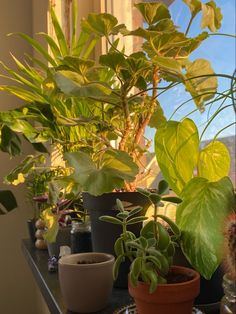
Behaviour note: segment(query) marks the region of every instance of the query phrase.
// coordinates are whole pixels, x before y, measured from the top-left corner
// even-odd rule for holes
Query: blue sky
[[[211,36],[191,55],[191,60],[194,60],[200,57],[210,61],[215,72],[216,73],[232,74],[235,68],[236,51],[235,50],[235,39],[231,37],[219,36]],[[167,94],[160,96],[159,100],[164,110],[166,117],[169,118],[177,107],[186,100],[190,98],[189,95],[181,85],[173,89]],[[219,0],[215,2],[221,9],[223,15],[222,28],[217,32],[231,34],[235,35],[235,0]],[[219,131],[227,125],[235,121],[235,115],[232,107],[221,112],[217,118],[213,121],[204,134],[203,139],[211,139]],[[187,5],[183,5],[182,0],[175,0],[170,9],[175,24],[180,26],[180,31],[185,31],[187,25],[190,17],[190,13]],[[213,104],[209,113],[207,108],[204,113],[197,112],[189,116],[198,125],[200,133],[203,129],[209,116],[213,114],[217,107],[217,104]],[[190,112],[195,109],[195,105],[191,102],[183,106],[173,117],[174,120],[180,120]],[[190,37],[199,33],[201,13],[199,13],[191,27],[189,33]],[[230,87],[230,80],[221,78],[217,80],[219,85],[218,91],[224,91]],[[220,137],[231,135],[235,134],[235,125],[221,132]],[[155,131],[154,129],[149,129],[146,136],[153,138]]]

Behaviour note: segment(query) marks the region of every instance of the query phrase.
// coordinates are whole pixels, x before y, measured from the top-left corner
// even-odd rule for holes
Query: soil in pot
[[[185,268],[186,267],[173,266],[170,273],[169,278],[170,283],[166,284],[159,284],[153,294],[149,294],[149,287],[146,283],[140,282],[138,283],[137,287],[133,287],[129,282],[129,291],[130,295],[134,298],[138,312],[140,314],[155,314],[159,313],[164,314],[191,314],[194,300],[198,294],[200,290],[200,277],[198,273],[191,269]],[[186,280],[183,282],[178,282],[182,280]]]

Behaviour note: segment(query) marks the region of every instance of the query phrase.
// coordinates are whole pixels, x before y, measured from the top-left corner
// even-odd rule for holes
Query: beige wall
[[[18,209],[5,216],[0,216],[0,313],[5,314],[42,314],[42,302],[38,300],[40,298],[38,289],[20,248],[22,238],[28,237],[27,231],[26,222],[32,213],[31,209],[25,200],[25,189],[22,187],[13,189],[19,205]],[[23,52],[32,53],[30,47],[21,39],[14,37],[16,36],[6,37],[7,33],[22,31],[32,36],[32,25],[36,29],[36,24],[40,22],[40,10],[35,14],[36,22],[32,23],[32,0],[1,0],[0,11],[0,59],[12,67],[13,64],[8,52],[11,52],[19,58],[22,58]],[[0,188],[7,188],[2,183],[3,176],[7,174],[10,169],[12,169],[23,156],[10,160],[7,154],[0,152]],[[0,110],[7,110],[15,107],[21,103],[14,97],[1,92],[0,95]],[[25,153],[30,153],[32,147],[26,144],[24,148]],[[4,83],[4,79],[0,79],[0,84]],[[42,17],[42,21],[46,20]]]

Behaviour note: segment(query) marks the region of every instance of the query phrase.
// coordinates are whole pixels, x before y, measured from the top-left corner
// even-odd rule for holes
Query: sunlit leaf
[[[217,181],[222,178],[228,175],[230,167],[230,155],[228,150],[224,143],[217,141],[211,141],[206,147],[202,149],[199,155],[198,166],[198,172],[199,176],[203,177],[209,180],[210,181]]]
[[[235,203],[233,186],[229,178],[225,177],[217,182],[209,182],[207,179],[199,177],[195,177],[188,183],[182,192],[181,197],[183,198],[183,202],[178,206],[176,220],[182,234],[181,241],[181,246],[185,255],[193,267],[201,273],[206,279],[210,279],[216,269],[221,261],[222,257],[223,234],[222,227],[222,223],[231,210],[233,210]]]
[[[185,119],[181,122],[173,121],[168,121],[164,127],[157,129],[155,137],[155,151],[158,164],[166,180],[177,195],[179,195],[186,183],[192,178],[194,169],[197,163],[198,157],[199,141],[197,128],[193,121],[189,119]]]
[[[186,89],[191,95],[197,107],[200,108],[204,107],[204,102],[214,97],[215,93],[217,89],[217,77],[213,75],[215,74],[210,64],[207,60],[203,59],[198,59],[193,62],[186,65],[186,72],[187,70],[186,77],[187,81],[185,83]]]
[[[223,17],[221,13],[221,9],[217,7],[215,1],[208,1],[210,2],[200,4],[202,5],[202,12],[203,14],[201,22],[201,27],[203,28],[208,27],[210,31],[215,32],[221,27],[221,22]]]

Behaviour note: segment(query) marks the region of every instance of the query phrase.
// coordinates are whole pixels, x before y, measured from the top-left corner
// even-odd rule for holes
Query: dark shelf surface
[[[46,302],[51,314],[73,314],[73,312],[67,310],[64,305],[59,285],[58,274],[56,273],[49,273],[47,268],[48,254],[47,250],[37,250],[29,239],[23,239],[22,242],[22,250],[32,271],[32,272],[37,283]],[[95,313],[100,314],[112,314],[116,310],[120,308],[125,305],[129,304],[133,302],[126,289],[121,289],[113,288],[112,296],[108,305],[105,309]]]

